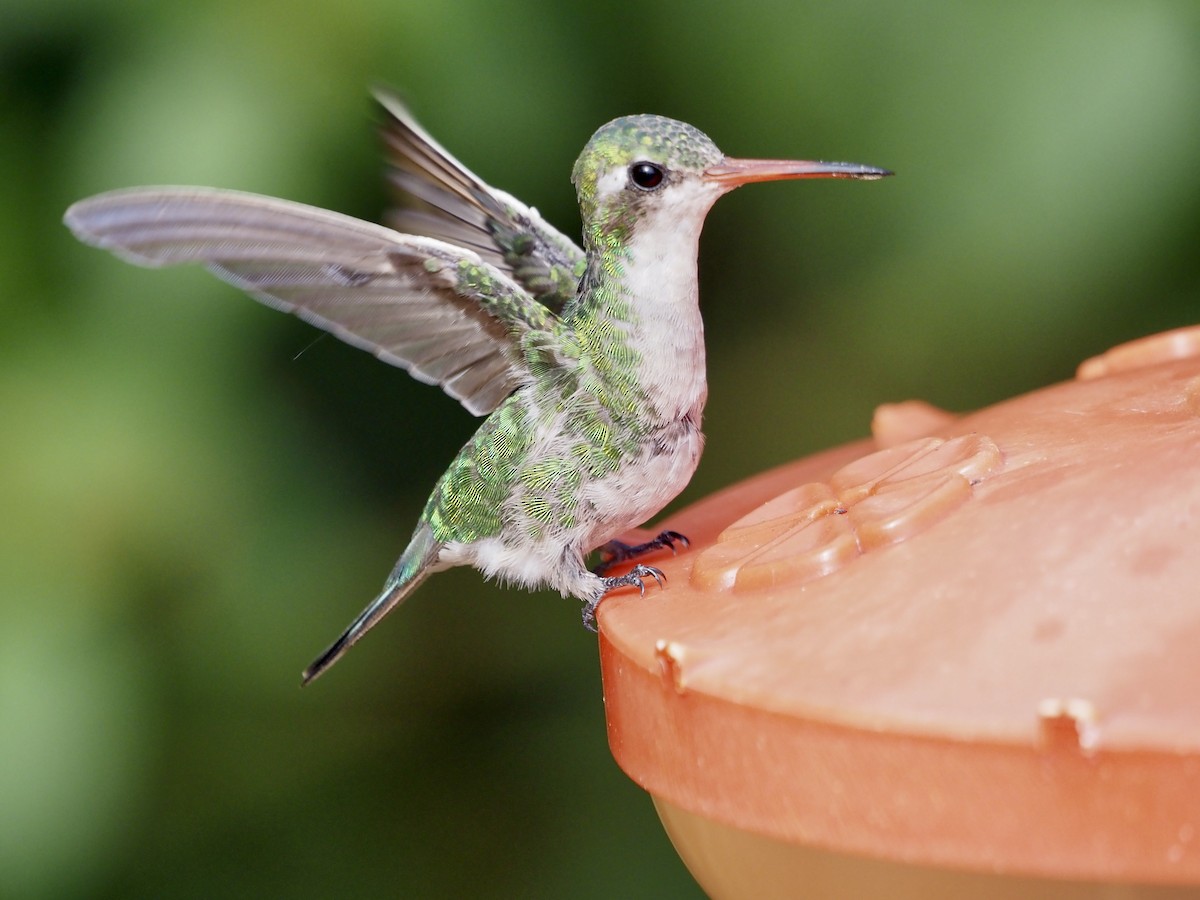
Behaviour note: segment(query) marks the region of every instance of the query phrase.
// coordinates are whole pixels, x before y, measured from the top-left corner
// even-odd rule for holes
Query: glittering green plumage
[[[604,574],[606,565],[686,539],[672,531],[633,549],[614,540],[664,507],[690,479],[702,450],[700,420],[706,396],[703,331],[697,302],[696,255],[702,220],[718,196],[747,181],[802,177],[879,178],[887,172],[851,164],[733,160],[690,125],[656,116],[628,116],[604,125],[587,143],[572,172],[584,226],[581,249],[514,198],[485,184],[439,146],[392,96],[381,94],[390,179],[406,203],[389,217],[397,231],[288,201],[206,188],[138,188],[95,196],[68,209],[66,221],[80,238],[144,266],[197,262],[271,306],[289,311],[443,389],[485,420],[436,484],[405,550],[378,596],[304,674],[305,681],[317,677],[431,573],[455,565],[471,564],[490,576],[529,586],[546,585],[584,601],[584,622],[593,625],[595,607],[608,591],[662,575],[643,564],[618,577]],[[605,567],[589,572],[584,559],[596,547],[605,547]]]

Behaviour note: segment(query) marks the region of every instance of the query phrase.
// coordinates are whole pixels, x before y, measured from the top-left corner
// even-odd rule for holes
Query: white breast
[[[622,285],[630,299],[637,321],[630,339],[642,362],[638,377],[652,404],[664,420],[673,421],[690,415],[698,424],[707,394],[705,359],[704,330],[698,302],[697,263],[699,237],[705,214],[720,193],[705,184],[685,184],[674,187],[668,200],[639,222],[624,265]]]

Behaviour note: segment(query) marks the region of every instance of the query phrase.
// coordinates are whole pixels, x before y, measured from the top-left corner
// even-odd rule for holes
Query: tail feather
[[[316,679],[335,663],[352,646],[406,598],[430,573],[429,567],[441,549],[441,544],[435,541],[427,524],[422,523],[389,577],[382,592],[364,609],[338,638],[305,669],[302,675],[302,687]]]

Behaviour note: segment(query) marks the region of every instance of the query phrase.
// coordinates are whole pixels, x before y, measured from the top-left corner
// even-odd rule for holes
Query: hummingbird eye
[[[629,171],[631,179],[635,186],[644,190],[652,190],[660,185],[664,178],[664,171],[661,166],[648,162],[638,162],[631,165]]]

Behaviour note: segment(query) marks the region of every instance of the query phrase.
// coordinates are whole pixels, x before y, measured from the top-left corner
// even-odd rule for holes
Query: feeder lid
[[[1050,876],[1200,883],[1200,326],[1137,340],[1084,363],[1074,379],[959,418],[920,403],[883,407],[875,415],[873,439],[817,454],[720,492],[662,523],[692,540],[686,552],[650,561],[667,575],[667,589],[609,595],[598,610],[610,746],[621,768],[649,792],[683,810],[772,839],[908,862]]]

